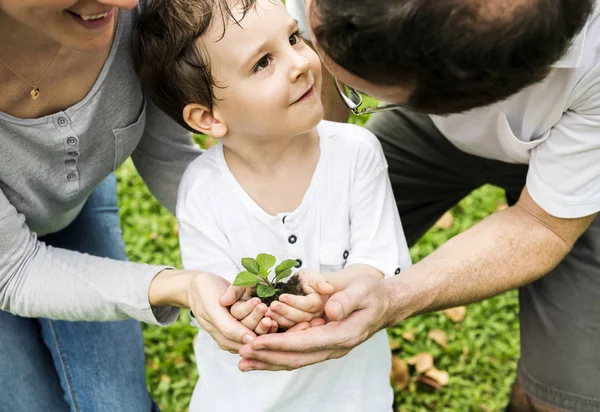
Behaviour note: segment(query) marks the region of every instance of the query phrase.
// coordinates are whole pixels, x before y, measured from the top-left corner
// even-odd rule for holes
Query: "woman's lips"
[[[114,15],[114,7],[107,12],[97,14],[89,15],[81,15],[71,11],[67,10],[69,15],[79,24],[83,27],[87,29],[97,29],[102,28],[110,24]]]

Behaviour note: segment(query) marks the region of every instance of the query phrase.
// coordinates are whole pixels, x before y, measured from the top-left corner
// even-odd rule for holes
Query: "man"
[[[593,0],[458,0],[441,2],[426,0],[307,0],[308,34],[326,67],[334,77],[348,107],[358,113],[362,107],[354,88],[385,101],[406,107],[374,114],[367,125],[380,139],[388,158],[390,176],[409,243],[413,244],[442,213],[474,189],[488,182],[505,188],[510,208],[487,218],[451,240],[422,261],[392,279],[380,282],[365,276],[349,283],[345,290],[331,297],[326,307],[331,323],[299,332],[257,337],[240,350],[242,370],[295,368],[341,356],[379,330],[415,314],[482,300],[513,288],[520,288],[521,356],[509,411],[539,411],[560,410],[587,412],[600,411],[600,218],[595,218],[600,208],[600,21],[596,16]],[[305,21],[302,0],[287,0],[288,8],[300,21]],[[235,300],[230,291],[221,303]],[[367,112],[382,110],[368,107]]]

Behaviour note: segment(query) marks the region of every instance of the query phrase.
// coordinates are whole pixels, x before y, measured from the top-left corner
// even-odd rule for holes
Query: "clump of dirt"
[[[307,295],[303,291],[300,277],[296,274],[289,278],[286,282],[279,282],[275,285],[277,290],[276,294],[269,297],[259,299],[268,306],[274,301],[278,300],[281,294],[289,294],[303,296]],[[252,297],[257,297],[255,288],[252,292]]]

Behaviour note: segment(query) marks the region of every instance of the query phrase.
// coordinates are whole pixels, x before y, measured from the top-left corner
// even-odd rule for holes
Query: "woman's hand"
[[[243,343],[248,343],[257,336],[251,329],[245,326],[232,316],[227,305],[222,304],[220,300],[229,289],[230,284],[224,279],[211,273],[198,271],[191,271],[163,270],[152,281],[149,291],[149,301],[152,306],[174,306],[190,308],[200,326],[211,335],[221,349],[237,354]],[[242,295],[244,291],[235,291],[230,291],[235,303]]]

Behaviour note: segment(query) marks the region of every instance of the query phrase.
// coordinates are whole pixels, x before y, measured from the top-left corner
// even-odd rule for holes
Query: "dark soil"
[[[271,302],[278,300],[279,296],[282,294],[290,294],[302,296],[306,295],[302,289],[300,278],[298,275],[293,275],[285,282],[278,282],[275,287],[280,290],[274,295],[269,297],[264,298],[260,298],[262,302],[269,306]],[[252,297],[257,297],[256,290],[252,290]]]

